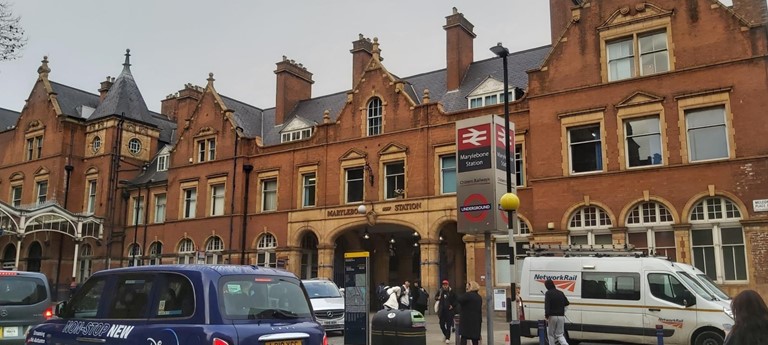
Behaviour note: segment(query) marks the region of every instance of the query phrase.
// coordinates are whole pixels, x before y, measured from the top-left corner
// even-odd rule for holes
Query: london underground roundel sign
[[[491,205],[488,201],[483,194],[475,193],[470,195],[464,200],[463,205],[458,209],[466,219],[471,222],[482,222],[486,218],[488,214],[491,209]]]

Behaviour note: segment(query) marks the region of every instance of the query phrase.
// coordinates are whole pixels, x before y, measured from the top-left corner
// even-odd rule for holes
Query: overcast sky
[[[284,55],[301,63],[314,74],[313,97],[351,89],[351,47],[360,32],[369,38],[378,37],[384,65],[390,72],[403,77],[445,68],[445,17],[451,14],[454,6],[475,26],[474,55],[476,61],[491,57],[490,47],[500,41],[513,52],[550,44],[549,8],[547,0],[303,0],[299,1],[237,0],[137,0],[123,1],[101,0],[8,0],[15,15],[20,15],[29,39],[21,59],[0,63],[0,107],[20,111],[36,80],[37,70],[44,55],[49,56],[50,80],[94,93],[106,76],[116,76],[121,72],[126,47],[131,49],[132,71],[150,110],[159,111],[161,99],[183,88],[185,82],[204,86],[209,72],[215,73],[215,87],[220,93],[261,108],[272,108],[275,103],[275,65]]]

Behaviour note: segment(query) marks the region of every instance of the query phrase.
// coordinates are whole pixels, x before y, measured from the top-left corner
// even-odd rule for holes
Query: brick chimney
[[[446,23],[443,27],[446,32],[447,40],[446,48],[447,70],[447,90],[457,90],[469,66],[473,61],[473,41],[476,36],[473,32],[473,26],[454,6],[452,15],[446,17]]]
[[[110,89],[114,83],[115,79],[114,77],[107,76],[105,81],[100,82],[100,87],[98,90],[100,94],[100,102],[103,101],[107,94]]]
[[[369,38],[365,38],[363,34],[359,34],[359,39],[353,42],[353,47],[350,51],[353,56],[353,64],[352,87],[354,87],[362,75],[367,65],[372,57],[373,43]]]
[[[201,99],[204,91],[203,87],[188,83],[184,85],[184,89],[172,94],[167,95],[165,99],[161,101],[161,113],[176,122],[178,131],[185,129],[188,124],[187,121],[193,113],[198,101]]]
[[[733,0],[732,3],[734,12],[740,14],[752,24],[765,24],[768,19],[768,6],[765,0]]]
[[[282,124],[289,113],[301,100],[311,99],[311,86],[314,82],[312,79],[312,74],[301,64],[289,59],[284,55],[282,61],[276,63],[277,67],[274,73],[277,75],[275,115],[275,124]]]
[[[551,36],[551,44],[553,45],[557,42],[572,19],[572,9],[574,5],[573,0],[549,0]]]

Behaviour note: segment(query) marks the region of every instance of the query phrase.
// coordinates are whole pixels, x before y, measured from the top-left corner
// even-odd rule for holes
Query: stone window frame
[[[386,179],[387,166],[391,164],[395,164],[402,161],[403,167],[403,185],[401,189],[403,189],[402,197],[404,198],[407,193],[408,179],[408,172],[407,153],[404,151],[398,151],[400,152],[386,153],[381,154],[379,161],[379,171],[382,172],[380,178],[381,183],[378,192],[379,196],[379,200],[393,200],[398,199],[398,196],[387,198],[386,189],[388,186]],[[365,186],[365,175],[363,181],[363,186]]]
[[[195,219],[197,216],[197,209],[199,205],[198,201],[199,199],[199,194],[198,181],[190,181],[188,182],[181,183],[180,187],[179,200],[179,219]],[[194,206],[190,210],[190,212],[184,212],[187,210],[186,197],[186,190],[194,189],[195,194],[194,201],[193,200]],[[184,215],[187,213],[191,213],[188,217]]]
[[[211,217],[218,216],[222,216],[226,214],[226,207],[227,185],[227,177],[219,177],[217,178],[211,178],[207,180],[207,191],[206,195],[208,196],[206,206],[206,214]],[[223,191],[223,195],[221,197],[222,208],[220,213],[216,214],[213,213],[214,209],[213,208],[215,202],[213,193],[214,191],[214,187],[221,187]]]
[[[364,131],[364,136],[367,137],[376,136],[384,134],[383,130],[385,122],[385,107],[387,104],[381,96],[375,94],[366,100],[365,105],[362,109],[364,121],[363,127]],[[378,114],[370,114],[377,107],[372,107],[372,103],[378,100],[379,104],[378,107]],[[369,122],[373,119],[378,119],[378,126],[371,126]],[[375,128],[376,130],[372,133]]]
[[[163,244],[160,240],[155,240],[150,244],[148,253],[149,259],[149,265],[158,265],[162,264],[162,254]]]
[[[645,20],[639,20],[628,24],[623,23],[602,28],[599,28],[601,78],[603,83],[612,83],[665,73],[673,72],[675,68],[674,44],[672,37],[671,12],[663,16]],[[642,35],[662,31],[666,32],[669,69],[665,72],[643,75],[640,74],[640,59],[638,47],[638,37]],[[631,37],[633,41],[633,49],[635,53],[633,57],[634,65],[634,75],[628,78],[610,81],[609,76],[607,46],[612,42],[628,38]]]
[[[222,240],[220,236],[214,235],[209,237],[206,241],[205,252],[205,263],[210,265],[223,263],[223,253],[225,248],[223,238]]]
[[[456,195],[456,191],[452,192],[445,192],[443,187],[444,183],[443,167],[442,158],[448,156],[452,156],[455,158],[456,152],[456,147],[455,143],[450,145],[436,146],[434,149],[434,172],[435,170],[433,181],[435,181],[434,186],[434,195],[438,196],[443,195]],[[454,172],[457,180],[458,178],[458,160],[455,159]]]
[[[568,244],[572,244],[572,237],[577,236],[587,236],[587,244],[592,245],[596,245],[596,236],[602,236],[607,235],[612,236],[610,229],[615,223],[615,218],[606,205],[599,203],[588,201],[589,197],[585,197],[586,201],[574,206],[566,213],[568,216],[564,220],[564,227],[569,232],[568,237]],[[596,220],[597,224],[593,226],[589,225],[584,225],[585,218],[583,212],[586,208],[596,208]],[[582,225],[576,226],[571,225],[574,218],[577,212],[581,212],[581,219]],[[602,220],[600,213],[604,213],[605,217],[607,218],[608,224],[601,224]]]
[[[683,164],[717,161],[726,160],[736,157],[735,129],[733,125],[733,115],[731,107],[730,92],[730,88],[724,89],[714,90],[675,97],[678,104],[678,127],[680,134],[680,153]],[[723,107],[726,130],[726,139],[728,157],[705,160],[691,161],[688,142],[688,129],[686,119],[686,111],[721,106]]]
[[[196,263],[196,254],[194,240],[185,236],[179,242],[176,247],[176,251],[177,261],[178,264],[192,264]]]
[[[208,136],[195,137],[195,163],[202,163],[216,160],[217,139],[215,135],[206,135]]]
[[[168,214],[167,209],[168,198],[166,192],[160,192],[156,193],[152,193],[153,200],[154,200],[152,209],[152,213],[150,216],[154,224],[161,224],[166,222]],[[163,211],[163,216],[162,220],[158,220],[158,210],[162,205]],[[165,202],[161,203],[158,201],[161,196],[165,198]]]
[[[670,153],[668,148],[667,125],[665,111],[660,99],[651,103],[636,105],[625,106],[618,109],[617,116],[617,125],[618,147],[620,170],[627,170],[644,169],[668,165]],[[650,117],[657,116],[659,120],[659,125],[660,141],[662,160],[661,164],[650,165],[631,167],[629,165],[627,154],[625,127],[625,121]]]
[[[708,195],[697,198],[690,206],[688,210],[688,221],[691,225],[689,240],[691,245],[691,264],[706,273],[705,269],[696,266],[694,249],[705,246],[694,245],[693,232],[699,230],[712,230],[712,245],[709,247],[714,247],[716,278],[711,279],[719,284],[726,284],[741,285],[749,283],[750,267],[748,257],[747,246],[748,238],[740,221],[744,219],[746,208],[734,198],[726,195],[709,193]],[[744,247],[744,267],[746,279],[742,280],[726,280],[724,276],[724,265],[722,233],[722,229],[732,229],[737,228],[741,229],[742,241],[741,245]],[[699,205],[715,199],[719,200],[721,207],[719,211],[723,217],[710,219],[709,215],[710,209],[706,206],[703,207],[703,219],[693,219],[694,213]],[[738,211],[738,216],[731,217],[727,216],[729,212],[733,213]],[[730,202],[731,210],[726,206]]]
[[[279,178],[279,170],[272,170],[270,171],[259,172],[257,177],[258,181],[258,192],[259,198],[257,202],[257,210],[262,213],[275,212],[280,209],[279,200],[280,195],[279,194],[280,187]],[[275,187],[274,194],[275,202],[274,209],[265,209],[265,198],[266,196],[264,188],[264,183],[270,180],[275,180]]]
[[[144,146],[141,140],[137,137],[132,137],[134,138],[130,138],[127,144],[127,149],[130,154],[134,156],[139,156],[144,148],[143,146]]]
[[[341,162],[340,167],[341,171],[340,178],[340,190],[342,191],[339,201],[341,205],[348,204],[358,204],[366,201],[366,190],[365,186],[366,180],[366,171],[365,167],[367,163],[365,156],[360,158],[346,159]],[[362,197],[360,201],[347,201],[347,169],[363,169],[362,186]]]
[[[257,252],[256,265],[264,267],[277,267],[277,261],[276,250],[278,247],[278,243],[277,239],[275,235],[269,232],[265,232],[257,238],[256,246]],[[259,256],[264,255],[263,265],[259,264]]]
[[[318,204],[319,186],[319,182],[318,165],[316,164],[305,166],[301,166],[297,168],[298,182],[297,184],[298,188],[297,193],[298,197],[297,199],[298,203],[297,208],[315,208]],[[304,189],[305,191],[304,177],[310,174],[314,174],[315,178],[315,182],[314,187],[315,191],[314,195],[314,199],[311,204],[307,204],[305,198]]]
[[[566,113],[558,115],[561,127],[561,146],[562,168],[563,176],[579,176],[583,175],[603,173],[607,171],[609,160],[607,156],[607,148],[606,141],[607,135],[605,126],[604,109],[596,109],[592,110],[580,111],[570,113]],[[602,169],[593,171],[574,173],[571,169],[572,164],[571,159],[570,138],[569,129],[597,124],[600,126],[602,165]]]
[[[626,234],[626,244],[634,244],[630,240],[630,235],[635,234],[644,234],[647,247],[636,247],[639,249],[646,248],[645,252],[650,255],[661,255],[666,256],[667,250],[674,250],[675,258],[669,259],[676,259],[679,251],[673,240],[672,246],[657,247],[657,233],[666,232],[671,232],[674,240],[674,232],[673,225],[678,222],[676,210],[666,201],[659,198],[654,198],[649,196],[630,204],[623,212],[624,225],[627,229]],[[649,221],[645,221],[646,214],[644,210],[646,206],[652,204],[654,207],[654,214],[655,220]],[[663,220],[661,215],[663,207],[672,220]],[[635,224],[629,221],[636,209],[638,220]]]
[[[11,206],[16,207],[20,207],[23,203],[23,194],[24,174],[19,172],[11,175],[9,179],[10,184],[9,189],[9,196],[8,200],[10,201]],[[16,199],[14,199],[14,190],[19,187],[21,191],[20,196],[18,204],[15,203]]]

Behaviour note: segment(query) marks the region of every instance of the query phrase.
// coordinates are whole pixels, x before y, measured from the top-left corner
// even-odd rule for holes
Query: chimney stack
[[[743,17],[752,24],[765,24],[768,19],[768,6],[765,0],[733,0],[732,2],[734,11]]]
[[[114,77],[107,76],[105,81],[100,82],[100,87],[98,90],[100,94],[100,102],[103,101],[107,94],[110,89],[114,83],[115,79]]]
[[[473,41],[476,36],[473,32],[473,26],[454,6],[452,15],[446,17],[446,23],[443,27],[446,32],[447,40],[446,48],[447,70],[447,90],[457,90],[469,66],[473,61]]]
[[[311,86],[314,82],[312,79],[312,74],[301,64],[289,59],[284,55],[282,61],[276,63],[277,67],[274,73],[277,75],[275,115],[275,124],[282,124],[290,111],[301,101],[311,98]]]
[[[353,47],[350,51],[353,56],[353,65],[352,86],[353,88],[361,77],[367,65],[372,57],[373,45],[371,39],[363,37],[363,34],[359,34],[359,39],[353,42]]]

